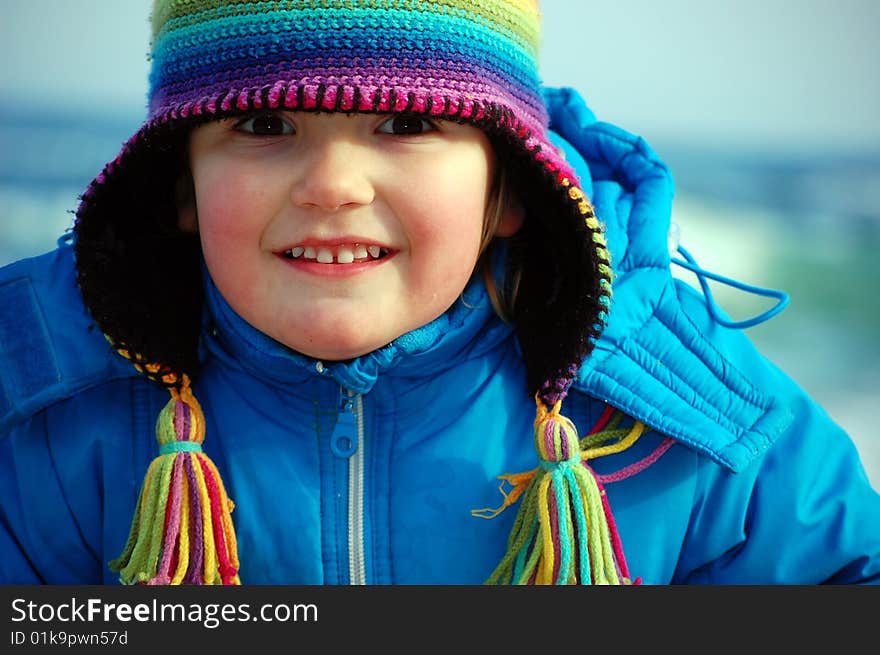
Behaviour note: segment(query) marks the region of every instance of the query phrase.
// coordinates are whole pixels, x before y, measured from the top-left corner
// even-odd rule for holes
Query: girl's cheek
[[[219,178],[211,176],[204,176],[196,182],[196,203],[199,225],[199,229],[236,233],[236,223],[242,229],[249,213],[245,209],[249,203],[244,195],[245,191],[231,176],[224,176]]]

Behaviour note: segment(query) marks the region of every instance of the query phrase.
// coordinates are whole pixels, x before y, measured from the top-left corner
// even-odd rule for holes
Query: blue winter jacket
[[[494,315],[481,282],[474,280],[455,306],[435,321],[352,363],[322,363],[293,353],[250,327],[231,310],[208,281],[201,353],[204,365],[194,389],[208,421],[205,450],[218,466],[233,501],[243,583],[324,584],[482,583],[502,558],[517,506],[492,519],[474,517],[470,510],[501,505],[497,475],[530,470],[537,464],[531,435],[534,412],[513,330]],[[850,438],[786,376],[756,352],[743,333],[718,325],[699,292],[672,277],[667,242],[672,194],[670,173],[641,139],[596,120],[574,91],[548,90],[551,125],[605,223],[616,274],[610,322],[562,407],[583,433],[594,424],[607,402],[653,428],[629,450],[593,461],[598,474],[615,472],[649,455],[669,436],[676,443],[646,470],[606,487],[631,573],[645,584],[848,583],[880,581],[880,496],[872,489]],[[122,552],[144,473],[157,451],[153,425],[168,396],[113,352],[85,312],[75,285],[72,248],[63,244],[53,252],[0,270],[0,583],[116,584],[107,562]]]

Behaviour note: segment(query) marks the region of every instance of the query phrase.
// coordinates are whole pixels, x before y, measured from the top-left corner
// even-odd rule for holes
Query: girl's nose
[[[297,206],[328,211],[334,211],[344,208],[371,204],[374,198],[374,189],[370,180],[367,159],[359,146],[345,139],[330,137],[311,144],[300,162],[299,173],[293,183],[291,190],[291,200]]]

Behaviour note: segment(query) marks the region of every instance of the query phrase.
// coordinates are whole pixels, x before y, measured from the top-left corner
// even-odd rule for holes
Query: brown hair
[[[492,269],[500,239],[507,241],[517,239],[516,235],[509,237],[496,237],[496,232],[505,214],[511,208],[511,203],[518,202],[514,197],[509,182],[509,176],[502,165],[498,169],[489,194],[480,245],[480,258],[476,267],[481,275],[487,290],[489,299],[496,314],[505,322],[512,322],[514,305],[521,272],[513,260],[506,263],[500,287]]]

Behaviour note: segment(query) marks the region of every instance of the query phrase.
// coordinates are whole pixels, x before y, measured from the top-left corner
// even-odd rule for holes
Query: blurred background
[[[578,0],[542,0],[545,16],[542,73],[546,85],[576,87],[600,119],[644,137],[672,170],[677,190],[673,219],[680,230],[681,242],[705,269],[755,285],[783,289],[791,295],[790,306],[776,318],[746,331],[759,348],[806,389],[854,438],[874,486],[880,490],[880,442],[873,418],[880,388],[880,254],[880,3],[875,0],[619,0],[603,3]],[[51,249],[57,237],[70,227],[80,192],[139,125],[145,114],[150,0],[2,0],[0,34],[0,196],[0,265]],[[736,320],[766,311],[773,301],[711,283],[717,302]],[[693,275],[679,269],[675,274],[696,285]]]

